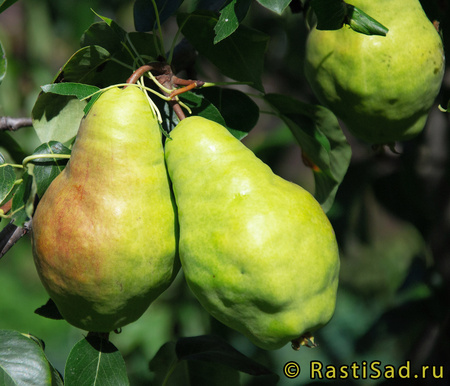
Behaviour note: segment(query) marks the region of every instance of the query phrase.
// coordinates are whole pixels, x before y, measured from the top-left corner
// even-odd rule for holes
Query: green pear
[[[350,3],[358,7],[389,29],[387,36],[366,35],[353,31],[349,26],[344,26],[338,30],[320,30],[313,28],[309,34],[306,45],[305,74],[316,97],[339,117],[354,136],[372,144],[383,144],[411,139],[423,130],[430,110],[440,89],[445,67],[443,44],[440,36],[424,12],[418,0],[355,0]]]
[[[179,250],[181,262],[187,283],[205,309],[218,320],[245,335],[256,345],[265,349],[276,349],[326,324],[334,313],[338,281],[339,261],[338,247],[332,227],[321,207],[311,194],[299,186],[279,177],[250,150],[221,125],[201,117],[190,117],[181,121],[170,134],[165,146],[166,163],[177,203],[180,232]]]
[[[37,270],[43,284],[64,318],[72,325],[88,331],[109,332],[137,320],[154,300],[170,285],[179,269],[177,250],[178,229],[174,202],[165,165],[160,128],[145,94],[134,85],[124,89],[112,88],[101,95],[81,123],[69,162],[64,170],[54,179],[39,203],[33,218],[32,247]]]

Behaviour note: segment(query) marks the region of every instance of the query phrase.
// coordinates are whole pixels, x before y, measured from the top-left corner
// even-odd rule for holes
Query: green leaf
[[[349,25],[354,31],[368,35],[378,35],[385,36],[388,31],[388,29],[371,17],[358,8],[339,0],[311,0],[311,6],[314,11],[317,24],[316,28],[320,30],[334,30],[342,28],[344,23]]]
[[[245,137],[248,133],[255,125],[259,116],[259,108],[248,96],[238,90],[228,89],[223,89],[219,87],[208,87],[198,91],[184,93],[179,96],[180,100],[188,106],[192,113],[192,115],[201,116],[225,126],[236,138],[240,140]],[[163,115],[163,127],[166,132],[170,132],[178,124],[179,120],[167,103],[156,100],[155,101]],[[186,117],[191,114],[186,113]]]
[[[169,377],[170,381],[169,386],[178,386],[181,384],[185,385],[208,386],[214,385],[215,386],[220,386],[241,385],[240,376],[238,371],[219,362],[208,362],[192,360],[187,361],[182,361],[179,365],[177,371],[178,379],[173,376]],[[274,385],[277,383],[269,383],[269,385]],[[179,375],[183,375],[182,379]]]
[[[67,159],[53,158],[39,158],[32,161],[35,164],[34,169],[34,175],[37,187],[37,194],[41,198],[55,177],[60,174],[65,167],[68,160]],[[33,155],[46,154],[61,154],[70,155],[71,151],[61,143],[56,141],[50,141],[39,146],[33,153]]]
[[[43,345],[37,338],[14,331],[8,330],[0,330],[0,378],[2,385],[13,385],[42,386],[55,384],[57,385],[63,383],[57,383],[57,379],[52,383],[53,373],[53,368],[49,363],[43,350]]]
[[[184,0],[136,0],[133,9],[135,29],[140,32],[145,32],[152,31],[157,28],[157,19],[153,3],[154,1],[157,7],[160,24],[162,24],[171,16],[176,13],[176,12]]]
[[[215,106],[209,101],[202,96],[192,92],[181,94],[180,99],[192,110],[192,115],[201,116],[203,117],[221,124],[222,125],[226,126],[226,123],[217,107]]]
[[[178,359],[175,351],[176,343],[174,342],[168,342],[161,346],[160,348],[153,358],[149,364],[149,370],[153,372],[155,377],[152,383],[156,386],[163,385],[165,381],[170,375],[172,371],[176,366],[178,362]]]
[[[320,30],[333,30],[338,29],[342,27],[346,16],[346,11],[345,2],[338,0],[311,0],[310,4],[314,12],[317,19],[317,24],[316,28]]]
[[[7,62],[6,55],[5,53],[2,45],[0,41],[0,84],[1,84],[6,74],[7,66]]]
[[[11,211],[13,223],[18,227],[22,227],[24,223],[31,219],[33,213],[34,207],[34,200],[36,193],[37,188],[34,182],[33,173],[32,174],[33,164],[27,168],[28,170],[22,174],[22,183],[18,187],[15,192],[12,200],[12,204]]]
[[[225,120],[215,106],[201,95],[191,92],[186,92],[179,96],[180,100],[188,106],[193,115],[201,116],[226,126]],[[165,102],[158,98],[157,97],[154,101],[162,114],[163,118],[163,123],[162,125],[165,132],[170,132],[179,122],[178,118],[171,107]],[[186,117],[190,114],[186,112]]]
[[[85,31],[81,38],[80,44],[82,48],[90,47],[90,46],[103,48],[107,52],[111,55],[113,55],[121,51],[122,47],[122,40],[118,34],[113,31],[108,24],[102,21],[94,23]]]
[[[386,36],[389,30],[384,26],[368,15],[358,8],[351,5],[347,5],[347,22],[354,31],[364,34],[369,35],[375,35]]]
[[[128,34],[129,41],[136,50],[145,60],[147,62],[156,61],[159,54],[159,47],[160,45],[158,36],[150,33],[132,32]]]
[[[217,23],[214,28],[215,33],[214,44],[216,44],[230,35],[237,29],[240,23],[245,17],[249,9],[251,4],[251,0],[232,0],[221,10],[219,19]]]
[[[312,162],[315,181],[315,197],[322,206],[325,212],[332,207],[337,190],[347,171],[351,156],[351,149],[340,127],[336,117],[326,107],[306,104],[288,96],[277,94],[266,94],[265,99],[277,112],[279,116],[287,125],[301,147],[304,157]]]
[[[136,65],[141,65],[145,63],[155,61],[159,54],[159,38],[153,34],[137,32],[133,32],[126,34],[122,39],[106,22],[98,22],[93,24],[86,30],[81,39],[81,46],[86,47],[92,46],[101,47],[115,60],[108,60],[97,69],[89,81],[83,80],[71,79],[69,80],[87,84],[93,84],[101,87],[105,87],[113,84],[124,83],[131,74]]]
[[[39,139],[43,143],[52,140],[63,142],[69,141],[76,135],[81,119],[84,115],[84,109],[86,105],[86,101],[77,100],[88,96],[100,89],[90,84],[97,83],[101,84],[103,78],[108,78],[109,72],[105,75],[105,65],[109,63],[110,55],[106,49],[96,45],[90,45],[78,50],[66,63],[58,74],[53,84],[43,86],[44,93],[40,94],[32,110],[33,125]],[[113,75],[107,82],[115,80]],[[115,76],[120,72],[114,71]]]
[[[64,382],[61,375],[58,370],[51,365],[52,379],[51,385],[54,386],[64,386]]]
[[[202,336],[182,338],[179,339],[176,345],[176,353],[179,360],[190,360],[219,363],[248,374],[255,375],[275,375],[271,370],[239,352],[226,341],[218,336],[208,335],[202,335]]]
[[[6,164],[6,160],[0,152],[0,206],[4,204],[9,199],[15,185],[16,175],[12,166]]]
[[[68,357],[65,368],[65,386],[91,385],[102,386],[122,386],[129,385],[125,363],[122,356],[116,347],[108,340],[92,334],[89,334],[86,338],[78,342],[72,349]]]
[[[99,87],[78,83],[68,82],[66,83],[54,83],[45,85],[40,87],[44,93],[50,93],[69,96],[74,96],[81,100],[86,98],[90,96],[101,89],[97,88]]]
[[[94,13],[106,23],[117,36],[117,37],[120,41],[124,42],[127,34],[126,31],[113,20],[107,17],[101,15],[93,11]]]
[[[18,0],[4,0],[0,5],[0,13],[2,13],[4,11],[16,2]]]
[[[276,13],[281,15],[288,6],[291,1],[292,0],[257,0],[260,4],[272,11]]]
[[[224,340],[218,337],[210,335],[199,336],[179,339],[177,343],[169,342],[163,345],[149,364],[149,369],[155,373],[154,386],[174,386],[182,384],[201,386],[224,386],[240,384],[239,377],[239,371],[258,377],[260,384],[276,385],[279,377],[264,366],[247,357],[232,347]]]
[[[100,71],[110,59],[111,55],[105,48],[97,45],[90,45],[82,48],[73,54],[69,60],[65,63],[61,70],[57,75],[53,83],[68,82],[75,82],[85,84],[97,84]]]
[[[10,135],[10,133],[4,131],[0,131],[0,146],[7,150],[11,158],[17,163],[21,163],[24,158],[28,155],[22,148],[18,142]]]
[[[198,91],[202,95],[216,107],[225,121],[228,129],[234,136],[240,140],[246,136],[256,124],[259,118],[259,108],[253,100],[244,93],[238,90],[218,87],[208,87]]]
[[[259,91],[263,91],[263,87],[261,79],[264,66],[264,56],[268,45],[269,37],[258,31],[242,25],[240,25],[232,35],[216,44],[214,44],[215,34],[214,28],[218,21],[218,17],[214,13],[206,12],[198,12],[190,14],[178,14],[177,21],[183,34],[197,50],[219,69],[222,74],[238,81],[250,84]]]
[[[63,143],[67,142],[75,137],[78,131],[79,126],[84,114],[85,101],[81,101],[74,97],[70,96],[66,96],[49,93],[42,93],[38,98],[33,108],[32,113],[33,126],[39,139],[43,143],[53,140]]]

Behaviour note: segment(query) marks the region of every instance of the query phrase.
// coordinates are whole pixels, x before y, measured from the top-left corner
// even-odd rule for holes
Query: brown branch
[[[173,75],[172,78],[172,83],[176,85],[184,86],[188,86],[194,84],[195,84],[195,87],[202,87],[205,83],[204,81],[198,80],[190,80],[192,79],[186,80],[187,79],[178,78],[177,76]]]
[[[0,233],[0,259],[14,246],[17,241],[30,231],[32,222],[32,220],[30,220],[25,223],[23,227],[19,227],[15,226],[12,222],[5,226],[5,227]]]
[[[0,131],[15,131],[21,128],[26,127],[30,127],[32,126],[32,122],[31,118],[19,118],[5,117],[1,117],[0,120]]]
[[[127,84],[135,84],[141,76],[148,72],[152,72],[155,76],[158,83],[166,89],[173,90],[172,92],[168,93],[163,90],[163,94],[171,99],[169,103],[177,116],[181,120],[185,119],[185,115],[178,101],[174,97],[198,87],[201,87],[206,83],[198,80],[186,80],[175,76],[172,68],[169,64],[161,62],[153,62],[140,67],[134,71],[132,75],[126,81]],[[174,90],[175,85],[183,87]]]
[[[172,73],[172,71],[169,64],[158,62],[153,62],[151,63],[150,63],[140,67],[136,70],[133,73],[127,80],[126,83],[131,84],[135,84],[139,78],[143,76],[146,72],[152,71],[156,72],[160,75],[162,75]]]
[[[178,102],[179,101],[173,100],[172,100],[168,103],[170,103],[172,108],[180,121],[186,118],[186,117],[181,107]]]
[[[126,83],[129,84],[136,84],[139,78],[143,76],[146,72],[150,71],[154,68],[150,65],[145,65],[138,68],[138,69],[134,71],[132,75],[127,79]]]
[[[199,86],[196,84],[198,83],[194,82],[190,84],[181,88],[175,89],[177,90],[172,91],[169,97],[172,98],[176,96],[191,90]]]

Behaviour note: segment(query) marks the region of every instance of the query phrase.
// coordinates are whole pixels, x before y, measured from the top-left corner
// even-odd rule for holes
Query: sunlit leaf
[[[388,33],[388,29],[370,16],[358,8],[351,5],[347,5],[347,22],[354,31],[364,34],[369,35],[377,35],[384,36]]]
[[[84,108],[87,102],[78,100],[76,97],[66,96],[49,93],[42,93],[38,98],[33,108],[32,113],[33,126],[39,139],[43,143],[53,140],[64,143],[76,136],[81,120],[84,115]]]
[[[344,23],[348,24],[354,31],[368,35],[380,35],[385,36],[388,31],[388,29],[362,10],[342,1],[330,0],[312,0],[310,4],[314,12],[317,24],[316,28],[320,30],[333,30],[342,28]]]
[[[35,338],[29,335],[22,334],[16,331],[6,330],[0,330],[0,378],[2,385],[28,385],[33,386],[52,385],[52,367],[49,363],[44,353],[42,344]],[[57,385],[56,380],[53,384]]]
[[[40,87],[46,93],[52,93],[60,95],[72,96],[76,96],[80,100],[88,97],[94,93],[100,90],[98,87],[79,83],[68,82],[66,83],[58,83],[48,84]]]
[[[214,44],[215,44],[226,38],[234,32],[238,27],[240,23],[246,15],[249,9],[251,4],[251,0],[233,0],[226,5],[220,12],[220,16],[218,21],[214,28],[215,33]]]

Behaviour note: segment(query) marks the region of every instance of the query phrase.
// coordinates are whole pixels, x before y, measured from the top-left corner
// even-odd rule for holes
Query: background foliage
[[[446,106],[450,98],[450,83],[447,71],[442,90],[430,115],[426,129],[417,139],[397,145],[398,154],[375,151],[350,136],[342,125],[352,150],[351,162],[328,215],[333,223],[341,250],[341,274],[336,313],[331,322],[317,333],[318,348],[294,351],[289,347],[270,352],[258,349],[241,336],[208,317],[190,293],[180,274],[173,286],[155,302],[138,322],[124,328],[122,334],[112,335],[111,340],[123,356],[131,385],[160,384],[165,364],[179,360],[169,384],[180,385],[188,379],[194,384],[203,384],[194,376],[198,373],[198,362],[185,360],[193,355],[188,341],[182,341],[183,354],[176,359],[178,338],[209,334],[221,336],[242,353],[265,366],[279,376],[279,385],[308,384],[309,362],[318,360],[325,365],[380,360],[383,364],[402,365],[409,359],[413,368],[425,365],[445,366],[445,379],[435,384],[447,384],[450,378],[450,306],[449,302],[450,266],[450,241],[449,116],[438,109],[438,105]],[[52,82],[69,58],[86,43],[85,31],[100,19],[91,10],[112,19],[126,31],[148,30],[148,15],[133,18],[134,1],[47,0],[43,1],[20,0],[0,15],[0,40],[8,59],[8,71],[0,87],[0,116],[30,117],[41,86]],[[270,106],[289,115],[287,99],[295,98],[295,108],[300,102],[317,104],[304,78],[302,67],[306,29],[304,17],[281,5],[279,15],[258,4],[248,1],[235,16],[247,29],[256,30],[248,47],[255,50],[255,41],[266,46],[265,59],[257,57],[246,74],[243,62],[229,63],[230,71],[240,70],[240,74],[224,74],[237,79],[260,73],[262,82],[255,87],[273,95],[264,101],[254,98],[261,110],[256,126],[243,141],[278,174],[313,191],[317,183],[314,173],[304,165],[296,136],[288,129],[289,122],[263,112]],[[39,281],[32,260],[29,238],[25,236],[0,262],[0,330],[13,330],[39,337],[45,342],[45,355],[61,374],[72,347],[83,338],[83,333],[62,321],[44,318],[32,312],[47,301],[48,297]],[[41,140],[31,127],[8,133],[0,131],[0,151],[11,161],[20,162],[40,145]],[[228,61],[226,49],[217,53],[212,45],[196,59],[195,76],[206,81],[229,81],[214,65],[214,60]],[[440,19],[445,42],[449,40],[450,5],[448,1],[422,1],[430,20]],[[164,24],[165,47],[169,47],[184,15],[179,15],[177,20],[169,14]],[[210,365],[210,380],[223,379],[229,385],[236,375],[224,367]],[[294,360],[302,366],[302,373],[294,381],[283,376],[283,365]],[[256,377],[240,372],[241,384],[274,384],[270,376]],[[202,38],[186,21],[184,33],[193,40]],[[106,370],[118,366],[112,349],[111,364],[105,362]],[[247,86],[233,87],[254,95],[256,91]],[[223,27],[215,37],[220,41],[229,31]],[[181,11],[190,12],[191,2],[186,2]],[[245,118],[232,113],[238,123],[245,122]],[[420,380],[409,380],[408,384],[421,384]],[[361,383],[347,379],[344,384]],[[21,341],[23,336],[7,337]],[[6,221],[1,221],[0,229],[6,226]],[[202,362],[203,372],[209,366]],[[433,385],[433,379],[422,384]]]

